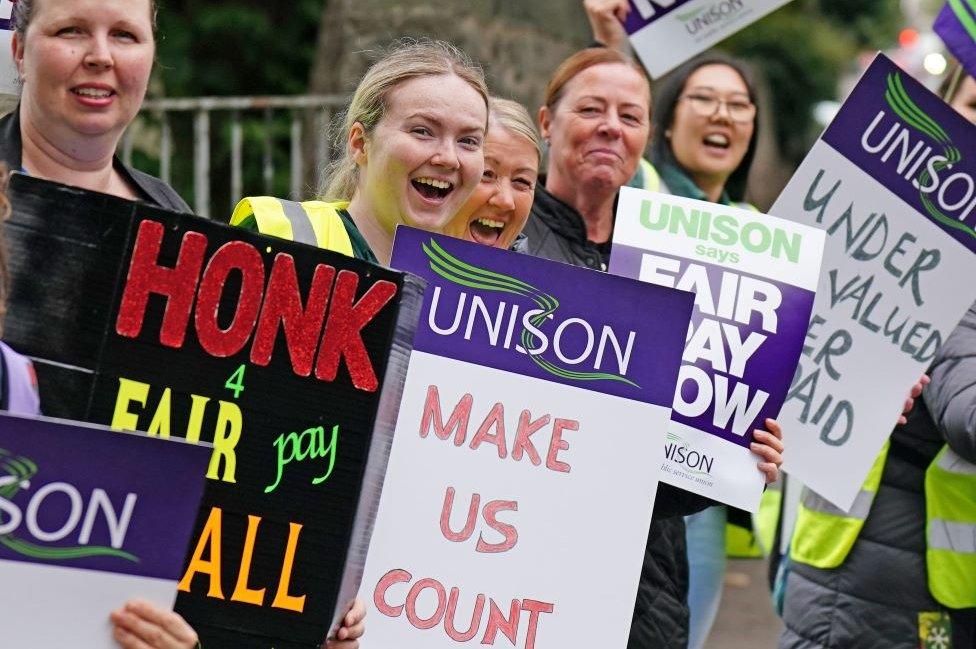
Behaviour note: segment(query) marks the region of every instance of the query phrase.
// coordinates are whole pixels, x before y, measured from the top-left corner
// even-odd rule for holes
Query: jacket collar
[[[567,239],[583,244],[587,243],[587,236],[585,224],[582,216],[575,208],[556,197],[548,191],[540,180],[536,186],[532,212],[553,230],[558,232]]]

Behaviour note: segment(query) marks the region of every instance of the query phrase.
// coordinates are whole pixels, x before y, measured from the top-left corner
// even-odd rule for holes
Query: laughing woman
[[[403,45],[368,70],[356,91],[347,112],[341,137],[345,155],[331,168],[322,201],[309,201],[300,205],[266,197],[244,199],[235,211],[230,223],[269,234],[298,240],[302,226],[294,227],[298,218],[307,232],[309,224],[315,236],[306,242],[384,264],[389,264],[395,229],[398,223],[439,232],[464,203],[481,178],[484,167],[483,148],[488,122],[488,93],[481,70],[451,44],[435,41]]]
[[[527,221],[532,205],[541,157],[541,140],[527,111],[517,102],[492,97],[490,101],[489,133],[484,148],[485,169],[481,181],[466,203],[444,229],[446,234],[471,241],[504,249],[512,247]]]

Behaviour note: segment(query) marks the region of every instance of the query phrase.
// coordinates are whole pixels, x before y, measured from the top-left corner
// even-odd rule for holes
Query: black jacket
[[[692,514],[714,504],[711,500],[661,482],[655,500],[654,512],[649,530],[628,645],[628,649],[685,649],[688,641],[688,566],[683,516]],[[587,240],[584,219],[574,208],[550,194],[540,183],[537,187],[531,213],[525,230],[528,254],[573,265],[602,270],[601,252],[597,245]]]
[[[187,203],[166,183],[150,175],[127,166],[116,156],[113,161],[114,167],[145,202],[155,206],[183,213],[193,213]],[[12,112],[0,119],[0,161],[5,162],[11,172],[22,170],[22,145],[18,105]]]
[[[920,646],[919,614],[944,611],[951,616],[954,649],[976,647],[976,609],[948,611],[931,596],[927,585],[925,471],[946,442],[966,460],[976,463],[976,316],[975,304],[944,344],[930,370],[932,381],[908,418],[908,424],[895,428],[879,488],[857,540],[841,566],[833,569],[821,569],[794,562],[787,584],[784,612],[785,630],[780,640],[779,649],[914,649]]]
[[[586,228],[582,216],[572,207],[549,193],[540,182],[536,187],[534,199],[530,215],[523,232],[527,239],[527,253],[534,256],[598,270],[603,270],[601,263],[601,254],[596,244],[587,240]]]

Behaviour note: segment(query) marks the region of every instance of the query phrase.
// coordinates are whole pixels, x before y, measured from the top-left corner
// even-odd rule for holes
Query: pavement
[[[727,566],[723,597],[716,621],[704,649],[775,649],[778,636],[782,628],[782,622],[772,609],[770,596],[767,584],[767,563],[763,560],[730,560]]]

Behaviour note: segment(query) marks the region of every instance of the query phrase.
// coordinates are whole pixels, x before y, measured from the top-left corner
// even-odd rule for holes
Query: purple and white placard
[[[371,610],[364,648],[420,646],[431,649],[504,644],[552,649],[578,645],[599,619],[601,647],[623,649],[626,645],[660,468],[655,458],[663,444],[693,295],[400,226],[397,231],[392,266],[424,277],[429,282],[412,353],[384,488],[360,594]]]
[[[765,482],[756,465],[761,460],[749,450],[755,428],[764,428],[765,418],[776,418],[794,373],[813,305],[824,242],[823,231],[754,211],[624,187],[619,197],[609,272],[655,284],[696,292],[695,305],[682,359],[668,436],[660,456],[664,482],[752,512],[757,510]]]
[[[152,438],[136,433],[120,433],[94,426],[0,414],[0,585],[0,609],[3,613],[3,647],[89,647],[96,649],[115,647],[108,614],[137,596],[171,610],[202,493],[211,446]]]
[[[630,0],[631,8],[624,25],[632,46],[653,79],[662,76],[682,63],[791,1],[787,0]]]
[[[829,127],[816,143],[771,210],[795,221],[826,228],[827,236],[823,270],[803,355],[781,415],[788,452],[784,468],[841,509],[848,510],[882,445],[896,423],[909,390],[976,297],[976,256],[976,128],[881,54],[871,64]]]

